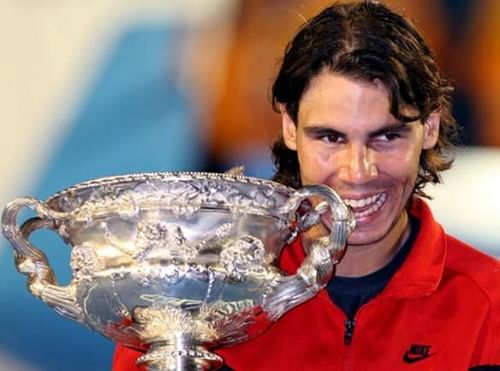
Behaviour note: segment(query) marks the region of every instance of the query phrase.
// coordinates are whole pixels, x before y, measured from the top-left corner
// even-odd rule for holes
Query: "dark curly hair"
[[[433,53],[421,34],[409,20],[385,6],[375,1],[361,1],[363,2],[335,3],[305,23],[287,46],[280,69],[272,87],[273,108],[277,111],[282,104],[296,125],[300,101],[312,78],[326,69],[332,72],[363,81],[372,82],[377,79],[381,81],[389,93],[391,114],[399,120],[406,122],[418,120],[425,121],[432,112],[439,110],[441,115],[439,139],[435,147],[421,152],[420,169],[414,189],[415,194],[426,197],[423,187],[428,183],[441,183],[439,172],[451,168],[459,131],[451,112],[451,95],[453,88],[440,72]],[[297,153],[288,149],[281,135],[272,147],[273,157],[277,170],[273,179],[296,188],[301,186]],[[417,113],[413,116],[404,115],[405,107],[411,107]]]

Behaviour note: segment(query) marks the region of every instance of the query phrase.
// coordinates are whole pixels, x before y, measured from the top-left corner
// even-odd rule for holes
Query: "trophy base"
[[[223,359],[219,356],[206,350],[204,347],[198,344],[192,344],[181,335],[177,337],[175,342],[162,342],[150,344],[149,351],[138,359],[137,364],[139,365],[146,366],[149,371],[172,371],[191,370],[195,371],[216,370],[223,366]]]

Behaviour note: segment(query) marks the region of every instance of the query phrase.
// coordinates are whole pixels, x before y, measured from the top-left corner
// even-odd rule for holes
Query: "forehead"
[[[321,121],[330,121],[355,122],[358,120],[368,121],[386,120],[394,121],[396,120],[390,112],[390,103],[388,91],[380,81],[376,80],[372,82],[368,82],[355,79],[331,72],[324,71],[313,78],[302,96],[299,107],[299,122],[305,120],[307,122],[320,120]]]

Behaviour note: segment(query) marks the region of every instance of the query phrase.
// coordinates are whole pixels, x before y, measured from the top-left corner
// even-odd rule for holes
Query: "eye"
[[[381,142],[390,142],[398,139],[401,138],[401,133],[397,132],[385,132],[387,133],[382,133],[376,136],[375,139]]]
[[[323,135],[318,138],[320,140],[327,143],[337,143],[341,141],[341,139],[339,135],[335,134],[326,134],[328,135]]]
[[[345,143],[346,139],[345,135],[334,130],[330,128],[316,127],[312,127],[310,128],[306,128],[305,131],[306,134],[311,140],[318,141],[328,144],[332,144]]]
[[[317,139],[323,142],[330,144],[335,144],[344,143],[345,141],[345,137],[336,133],[324,133],[326,134],[321,134],[317,136]]]

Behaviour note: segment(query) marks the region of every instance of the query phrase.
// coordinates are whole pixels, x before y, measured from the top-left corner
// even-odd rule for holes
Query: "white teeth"
[[[364,217],[375,212],[382,206],[386,199],[386,193],[382,193],[366,198],[358,200],[348,199],[344,199],[345,203],[353,208],[354,214],[356,218]],[[356,212],[355,209],[364,207],[373,204],[373,205],[367,209],[361,212]]]
[[[352,207],[353,208],[361,208],[371,204],[375,202],[383,194],[379,194],[366,198],[357,200],[353,199],[344,199],[345,203]]]

